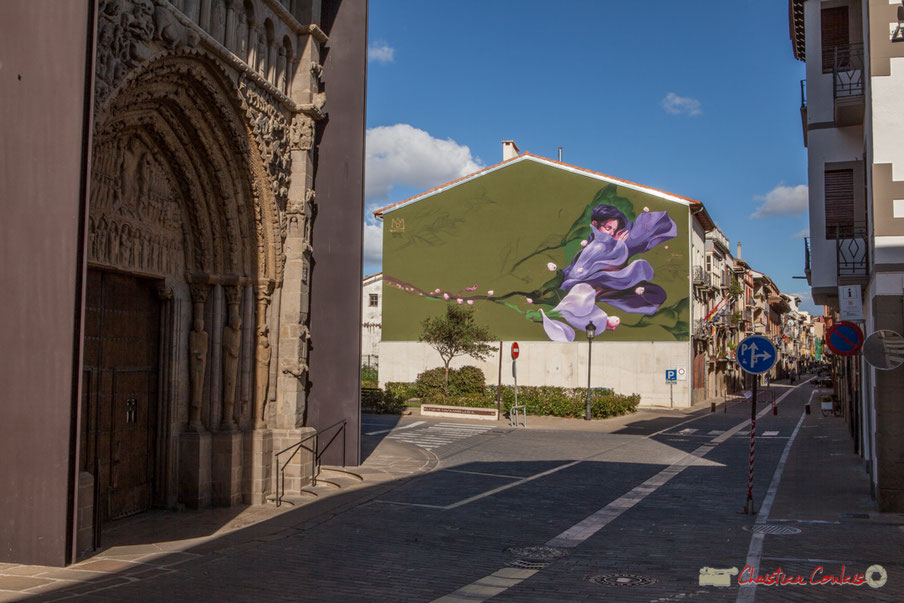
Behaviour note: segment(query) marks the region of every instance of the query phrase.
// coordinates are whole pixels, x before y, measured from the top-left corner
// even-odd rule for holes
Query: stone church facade
[[[336,23],[339,0],[99,0],[95,9],[93,93],[90,130],[90,158],[84,226],[84,296],[76,455],[78,515],[74,528],[76,556],[90,550],[100,524],[155,507],[202,507],[265,503],[273,491],[276,452],[321,428],[310,420],[311,289],[313,284],[318,206],[317,171],[324,168],[318,144],[345,109],[340,101],[334,116],[327,109],[325,58],[331,47],[326,21]],[[287,469],[289,489],[300,487],[308,463],[301,454]],[[363,100],[358,164],[363,179]],[[364,56],[360,55],[359,85],[363,92]],[[358,415],[345,413],[354,432]],[[351,287],[357,290],[360,262]]]

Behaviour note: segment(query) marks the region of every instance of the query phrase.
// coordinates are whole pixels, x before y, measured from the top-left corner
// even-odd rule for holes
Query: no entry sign
[[[846,321],[840,321],[829,328],[826,337],[826,345],[836,354],[842,356],[849,356],[859,352],[863,344],[864,339],[862,331],[856,324]]]
[[[513,360],[518,358],[519,354],[519,346],[517,342],[513,342],[512,346],[511,347],[511,355]]]

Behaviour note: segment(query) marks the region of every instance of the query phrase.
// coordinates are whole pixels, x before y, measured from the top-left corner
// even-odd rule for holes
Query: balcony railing
[[[702,288],[712,288],[712,275],[701,266],[693,266],[693,284]]]
[[[863,44],[852,44],[850,45],[836,47],[835,52],[833,72],[834,88],[834,99],[864,95],[863,82]]]
[[[865,223],[855,223],[851,225],[835,225],[834,236],[836,246],[837,274],[839,278],[856,278],[868,276],[869,265],[868,250],[868,232]]]

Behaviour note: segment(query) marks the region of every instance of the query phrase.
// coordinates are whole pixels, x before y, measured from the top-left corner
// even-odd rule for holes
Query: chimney
[[[511,159],[519,155],[520,151],[514,140],[502,140],[503,150],[503,161]]]
[[[737,242],[737,250],[736,259],[741,259],[742,257],[741,252],[742,254],[742,249],[741,242]]]
[[[561,162],[562,162],[563,151],[563,147],[562,146],[558,146],[560,147],[557,147],[558,153],[558,161]]]

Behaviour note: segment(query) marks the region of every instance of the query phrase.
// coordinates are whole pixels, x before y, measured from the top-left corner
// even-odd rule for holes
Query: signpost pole
[[[753,380],[751,402],[751,420],[749,461],[748,472],[748,485],[747,500],[745,506],[745,514],[754,514],[753,489],[754,462],[755,456],[756,418],[757,390],[759,375],[752,375]]]
[[[499,361],[498,374],[497,397],[496,401],[497,403],[497,416],[501,419],[502,415],[501,410],[502,384],[502,367],[503,359],[502,361],[503,351],[503,343],[500,339],[499,344]]]

